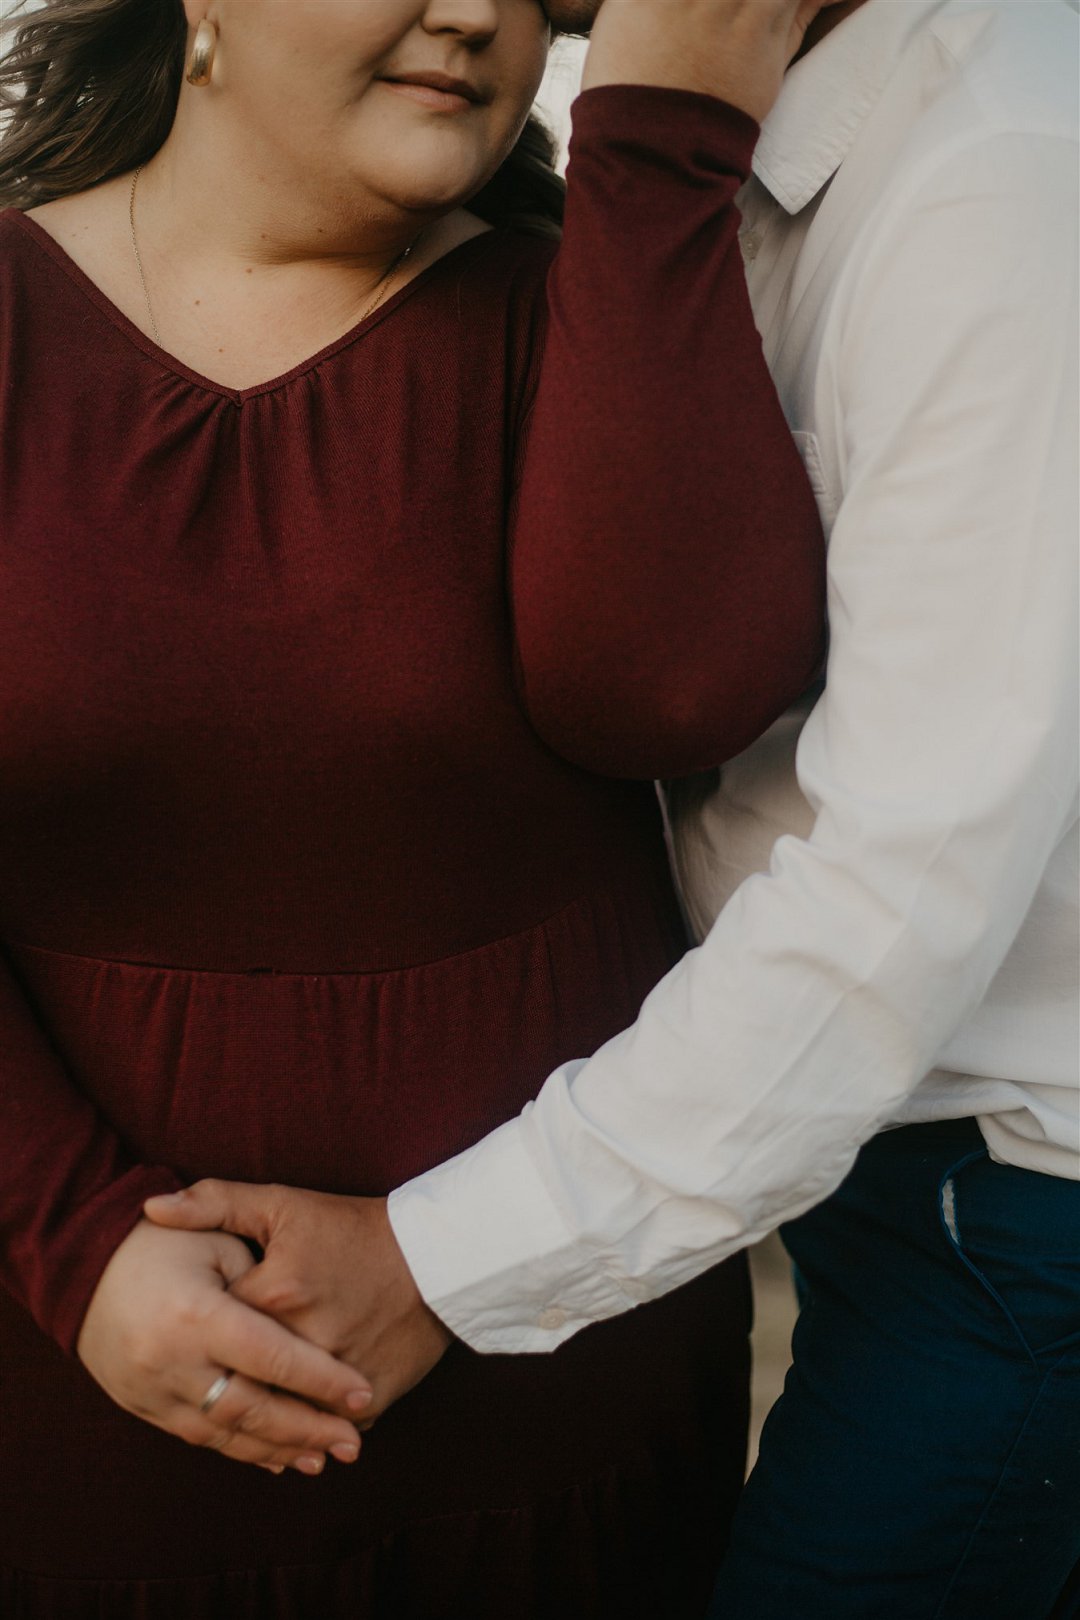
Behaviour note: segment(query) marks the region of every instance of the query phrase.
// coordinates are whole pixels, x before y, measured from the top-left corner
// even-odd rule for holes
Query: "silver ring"
[[[199,1405],[198,1410],[204,1414],[208,1413],[225,1392],[228,1387],[233,1375],[230,1371],[217,1376]]]

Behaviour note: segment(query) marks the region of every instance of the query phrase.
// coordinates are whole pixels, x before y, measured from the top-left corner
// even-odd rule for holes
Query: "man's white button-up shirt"
[[[660,983],[632,1029],[549,1078],[534,1105],[466,1153],[400,1189],[391,1198],[392,1225],[425,1298],[455,1331],[480,1350],[546,1350],[583,1325],[666,1291],[814,1204],[839,1184],[863,1141],[887,1125],[975,1115],[994,1156],[1040,1172],[1080,1177],[1077,993],[1077,488],[1076,15],[1060,0],[868,0],[790,70],[742,195],[744,254],[757,325],[828,532],[831,642],[826,683],[724,772],[720,791],[674,833],[687,910],[706,940]]]

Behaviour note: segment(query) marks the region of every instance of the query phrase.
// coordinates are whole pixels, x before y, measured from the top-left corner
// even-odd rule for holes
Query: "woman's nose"
[[[498,0],[429,0],[422,19],[422,27],[431,34],[447,32],[459,35],[466,44],[475,49],[489,42],[496,33],[498,25]]]

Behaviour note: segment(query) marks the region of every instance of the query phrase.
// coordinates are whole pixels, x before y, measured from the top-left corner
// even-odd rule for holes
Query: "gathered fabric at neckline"
[[[427,286],[450,262],[469,255],[467,251],[504,233],[497,225],[466,239],[435,259],[370,313],[327,344],[286,371],[261,382],[242,388],[233,388],[197,371],[169,352],[140,329],[98,285],[47,230],[20,209],[0,210],[0,223],[11,219],[44,251],[104,318],[135,346],[164,369],[196,388],[225,398],[240,406],[251,399],[278,391],[344,351],[406,303],[412,294]]]

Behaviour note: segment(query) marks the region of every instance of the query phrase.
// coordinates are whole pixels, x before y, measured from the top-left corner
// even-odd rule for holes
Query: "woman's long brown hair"
[[[0,206],[28,207],[86,189],[148,161],[163,144],[174,118],[183,72],[188,28],[180,0],[45,0],[44,6],[3,22],[0,36],[13,35],[11,47],[0,56]],[[515,146],[491,180],[467,204],[486,221],[549,236],[560,234],[565,184],[554,171],[555,142],[538,118],[531,114]]]

